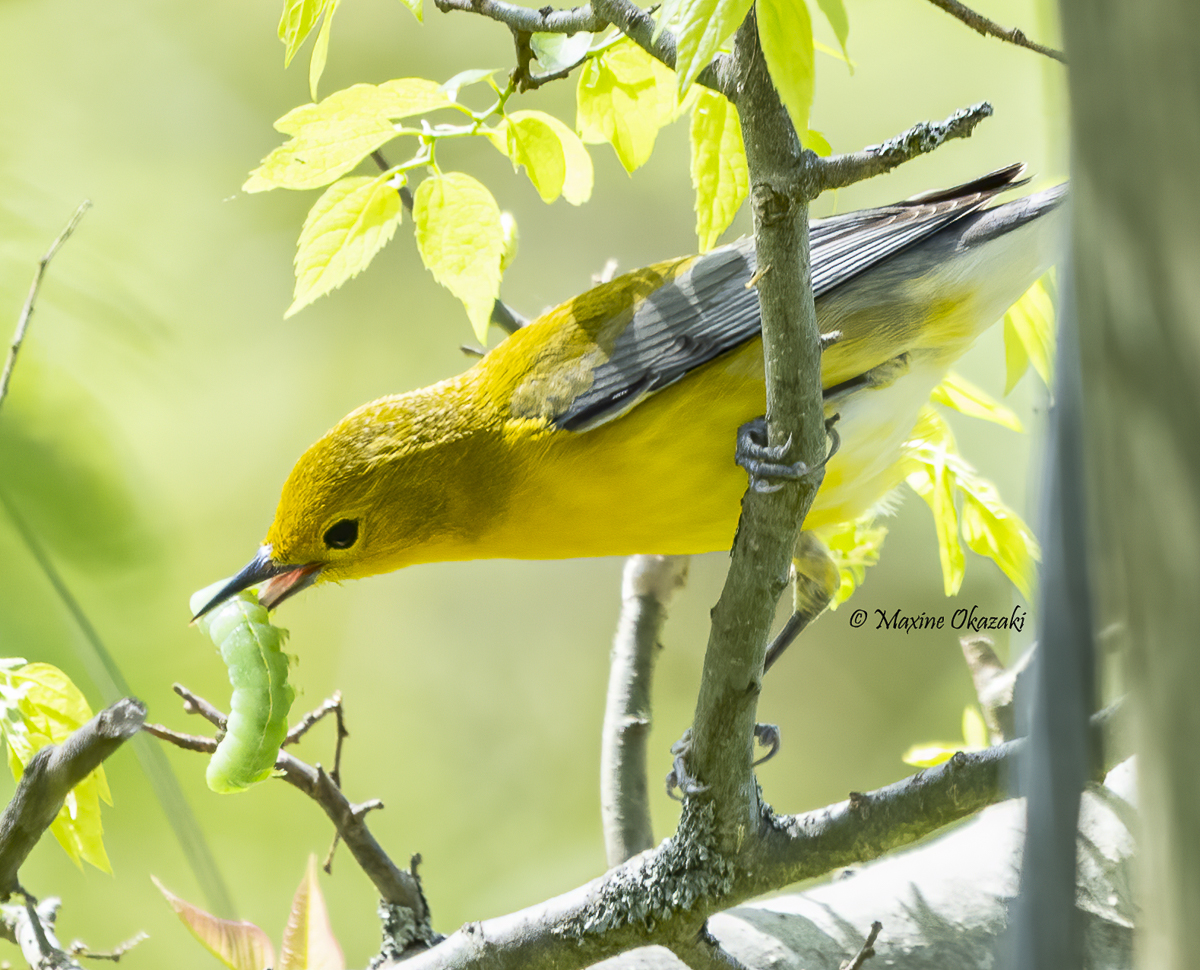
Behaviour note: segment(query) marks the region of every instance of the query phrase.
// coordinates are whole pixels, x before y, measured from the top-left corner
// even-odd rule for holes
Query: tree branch
[[[1061,51],[1038,44],[1028,39],[1022,31],[1016,28],[1005,28],[971,9],[957,0],[929,0],[936,6],[983,36],[991,36],[1051,58],[1065,65],[1067,61],[1065,56]]]
[[[754,723],[767,640],[778,599],[785,586],[798,531],[821,481],[826,439],[820,377],[820,343],[811,286],[808,239],[808,198],[795,188],[812,182],[803,175],[815,155],[804,152],[767,72],[753,9],[736,34],[733,57],[740,95],[739,112],[750,175],[767,388],[766,411],[769,445],[782,449],[779,461],[801,461],[814,472],[771,493],[749,490],[745,496],[726,583],[714,611],[686,764],[696,782],[682,785],[715,812],[710,850],[732,855],[759,817],[758,796],[751,769]],[[685,799],[685,822],[693,800]]]
[[[428,945],[437,939],[429,924],[429,910],[415,874],[399,869],[375,839],[364,820],[369,811],[384,807],[378,799],[355,805],[350,802],[337,784],[320,765],[311,766],[282,749],[276,759],[275,768],[283,780],[307,795],[320,806],[359,865],[378,890],[385,905],[405,908],[410,911],[409,934],[403,945]],[[218,747],[215,739],[176,732],[157,724],[147,724],[145,731],[184,750],[212,753]],[[177,683],[173,688],[184,700],[185,712],[199,715],[219,726],[225,723],[225,715],[209,702]],[[308,715],[289,733],[289,737],[314,717]],[[319,711],[329,707],[327,702]]]
[[[608,865],[613,867],[654,845],[648,794],[646,744],[650,729],[651,683],[667,607],[674,592],[686,583],[689,559],[681,556],[637,555],[626,560],[622,588],[622,609],[613,646],[605,716],[602,732],[601,773],[601,809]]]
[[[818,181],[819,191],[841,188],[877,175],[884,174],[910,160],[933,151],[949,140],[969,137],[978,124],[994,112],[989,102],[981,102],[970,107],[959,110],[942,122],[921,122],[880,145],[871,146],[859,152],[831,156],[823,159],[814,156],[811,166]]]
[[[68,793],[128,739],[137,733],[145,718],[146,708],[138,699],[126,698],[105,709],[71,734],[60,745],[49,745],[39,750],[26,766],[13,797],[0,819],[0,895],[6,897],[19,890],[18,870],[62,807]]]
[[[39,903],[31,897],[26,897],[23,903],[0,905],[0,935],[19,947],[29,966],[38,970],[84,970],[81,966],[61,945],[53,929],[62,901],[56,897],[48,897]]]
[[[693,945],[709,916],[761,893],[856,862],[863,862],[910,843],[1008,796],[1006,780],[1027,747],[1022,738],[979,752],[957,754],[951,761],[869,794],[858,794],[838,805],[794,816],[777,816],[765,805],[756,826],[747,833],[736,865],[698,849],[686,831],[569,893],[512,914],[464,926],[435,947],[403,962],[405,970],[463,970],[486,965],[491,970],[568,970],[585,967],[633,948],[658,944],[674,949]]]
[[[500,0],[435,0],[436,7],[443,12],[457,11],[477,14],[502,23],[515,32],[528,33],[542,32],[572,34],[583,31],[595,33],[614,26],[663,64],[674,69],[676,61],[676,44],[673,35],[665,30],[654,39],[655,24],[651,16],[629,0],[595,0],[591,3],[566,10],[556,10],[550,7],[531,9]],[[697,75],[697,82],[720,92],[732,101],[738,96],[730,72],[729,57],[719,55]]]

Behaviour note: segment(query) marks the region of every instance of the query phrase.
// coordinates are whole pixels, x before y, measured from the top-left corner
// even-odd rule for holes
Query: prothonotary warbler
[[[764,414],[765,392],[757,290],[747,284],[757,270],[753,240],[744,239],[705,254],[666,261],[621,276],[568,301],[512,334],[463,373],[432,386],[376,400],[348,414],[301,456],[284,485],[275,517],[255,558],[206,605],[206,610],[253,584],[269,608],[313,583],[362,577],[424,562],[486,558],[549,559],[650,553],[689,554],[730,548],[748,478],[733,457],[738,428]],[[1056,260],[1063,234],[1065,185],[988,208],[994,195],[1019,183],[1025,168],[1017,164],[961,186],[884,206],[811,222],[812,275],[820,329],[841,334],[823,353],[822,376],[827,417],[838,413],[841,448],[828,463],[805,528],[847,521],[865,512],[900,482],[899,454],[933,388],[951,365]]]

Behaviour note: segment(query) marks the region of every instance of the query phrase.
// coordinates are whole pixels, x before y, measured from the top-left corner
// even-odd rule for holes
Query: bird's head
[[[348,415],[300,457],[283,487],[275,517],[256,556],[197,613],[197,618],[241,591],[258,585],[260,602],[270,609],[314,583],[352,579],[392,570],[422,559],[419,551],[445,537],[451,512],[444,474],[454,448],[447,445],[443,429],[429,427],[422,410],[407,395],[373,402]]]

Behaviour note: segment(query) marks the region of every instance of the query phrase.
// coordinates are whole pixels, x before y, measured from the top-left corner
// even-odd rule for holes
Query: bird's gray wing
[[[565,430],[584,431],[620,416],[651,394],[674,383],[690,371],[755,337],[761,329],[757,289],[748,285],[757,269],[753,240],[748,237],[699,257],[689,267],[653,292],[634,310],[631,320],[615,341],[607,358],[593,370],[593,383],[554,418],[554,425]],[[814,296],[820,297],[863,272],[979,209],[996,194],[1019,183],[1025,166],[1013,165],[968,183],[887,206],[811,221],[810,238]]]

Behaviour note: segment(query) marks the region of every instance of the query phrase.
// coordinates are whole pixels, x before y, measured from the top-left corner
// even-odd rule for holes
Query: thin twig
[[[350,803],[334,780],[320,765],[311,766],[282,749],[276,759],[275,768],[282,779],[312,798],[324,811],[366,875],[370,878],[386,903],[407,907],[413,914],[412,939],[429,942],[435,938],[429,923],[428,908],[415,878],[395,865],[370,832],[363,819],[368,812],[384,807],[377,798],[360,804]],[[144,728],[148,733],[185,750],[212,752],[218,747],[215,739],[180,733],[152,723]],[[183,699],[186,712],[203,717],[216,725],[224,725],[227,715],[182,685],[176,684],[173,689]],[[340,760],[340,743],[345,731],[343,723],[339,728],[339,747],[335,758]]]
[[[140,931],[132,937],[108,951],[99,952],[91,950],[81,941],[74,941],[68,950],[69,955],[88,959],[103,960],[118,962],[122,957],[136,946],[148,939],[149,935],[145,931]]]
[[[340,748],[341,740],[346,734],[342,720],[342,696],[340,691],[335,691],[333,695],[316,708],[309,711],[289,730],[282,744],[284,746],[295,744],[314,726],[320,721],[332,713],[336,714],[338,737],[338,743],[337,756],[340,756]]]
[[[936,6],[983,36],[990,36],[1051,58],[1063,64],[1067,64],[1067,59],[1061,51],[1041,45],[1028,39],[1020,29],[1003,27],[966,6],[957,0],[929,0]]]
[[[0,405],[4,401],[17,357],[27,332],[43,277],[50,262],[57,252],[76,229],[91,204],[86,198],[78,207],[68,222],[39,261],[23,307],[19,317],[14,335],[3,370],[0,374]]]
[[[203,753],[213,753],[216,749],[218,743],[215,739],[203,736],[187,734],[174,731],[160,724],[149,722],[143,725],[142,730],[151,735],[182,749]]]
[[[844,961],[839,970],[860,970],[866,961],[875,955],[874,945],[882,928],[882,922],[874,921],[871,926],[870,931],[864,943],[852,961]]]
[[[219,729],[224,731],[227,726],[227,716],[210,702],[191,691],[180,683],[174,683],[171,688],[182,699],[185,713],[196,714],[203,717]]]

